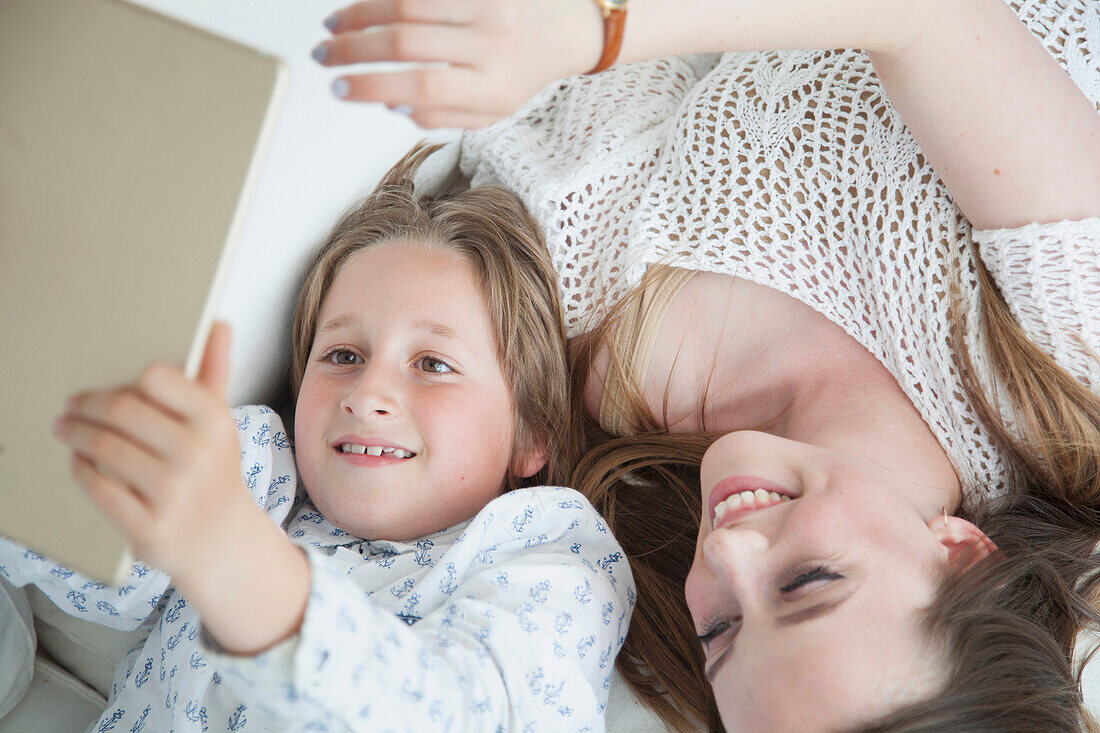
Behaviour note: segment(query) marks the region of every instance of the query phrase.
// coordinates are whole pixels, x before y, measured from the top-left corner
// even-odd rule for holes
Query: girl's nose
[[[750,529],[726,529],[710,533],[704,540],[703,551],[703,558],[710,570],[724,582],[728,584],[739,598],[748,599],[754,596],[754,589],[759,586],[757,580],[763,572],[764,556],[770,544],[766,536],[758,531]]]
[[[359,379],[352,385],[352,389],[341,402],[341,409],[351,415],[363,418],[371,414],[382,416],[391,416],[397,412],[399,404],[397,382],[397,375],[388,373],[384,366],[379,364],[370,364],[363,369]]]

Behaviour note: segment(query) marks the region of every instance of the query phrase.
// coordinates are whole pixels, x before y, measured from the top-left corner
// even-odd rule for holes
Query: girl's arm
[[[685,53],[806,48],[860,48],[869,52],[892,99],[967,217],[980,229],[1100,215],[1100,123],[1095,110],[1002,0],[702,0],[691,2],[630,0],[620,63]],[[316,55],[331,67],[361,61],[408,61],[447,62],[401,72],[346,75],[348,99],[411,107],[413,120],[426,127],[450,126],[479,127],[509,114],[551,79],[591,69],[601,52],[602,24],[594,0],[561,0],[551,3],[528,0],[369,0],[350,6],[329,19],[336,36],[320,46]]]
[[[892,101],[968,220],[978,229],[1011,228],[1034,222],[1042,223],[1100,217],[1100,114],[1003,0],[966,0],[933,4],[920,32],[908,44],[894,48],[868,47],[875,68]]]
[[[60,609],[73,616],[113,628],[128,631],[135,629],[157,609],[169,586],[169,580],[166,575],[140,563],[134,563],[129,574],[119,587],[109,586],[86,577],[61,564],[5,538],[0,537],[0,575],[16,586],[34,584]]]
[[[415,553],[363,559],[353,552],[329,556],[311,551],[312,591],[299,635],[255,658],[212,655],[225,685],[251,709],[264,714],[271,728],[315,729],[392,730],[600,730],[615,658],[626,632],[633,600],[633,583],[625,555],[591,505],[577,493],[568,489],[541,488],[509,492],[486,506],[450,548],[422,542]],[[378,587],[378,576],[388,577],[392,585]],[[397,563],[386,571],[382,563]]]
[[[290,508],[276,504],[265,494],[269,485],[241,468],[255,447],[238,443],[238,428],[223,401],[228,372],[229,332],[224,323],[214,325],[197,380],[188,380],[178,368],[158,364],[147,369],[135,385],[74,396],[56,427],[57,435],[73,449],[73,476],[101,511],[125,534],[138,557],[170,574],[173,583],[196,608],[208,633],[227,649],[242,653],[257,652],[295,633],[308,595],[309,569],[303,552],[291,543],[276,523]],[[293,465],[288,444],[273,450],[274,461],[283,460],[292,492]],[[257,472],[271,471],[259,462]]]

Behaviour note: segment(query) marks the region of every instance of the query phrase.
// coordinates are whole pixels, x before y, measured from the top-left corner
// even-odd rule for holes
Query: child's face
[[[498,359],[492,323],[473,269],[459,254],[401,241],[360,250],[341,267],[323,302],[297,403],[295,434],[298,467],[309,495],[320,511],[339,528],[362,538],[404,540],[431,533],[469,518],[500,493],[510,458],[514,426],[511,395]]]

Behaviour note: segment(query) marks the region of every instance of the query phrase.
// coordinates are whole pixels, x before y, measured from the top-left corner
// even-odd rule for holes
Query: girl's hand
[[[337,79],[332,89],[347,100],[382,103],[393,108],[403,108],[420,127],[481,127],[507,116],[553,79],[590,70],[600,58],[603,39],[603,20],[594,0],[363,0],[332,15],[325,23],[335,35],[315,48],[313,57],[328,67],[367,62],[416,62],[418,66],[404,71],[349,74]]]
[[[309,593],[310,573],[306,557],[254,502],[242,481],[236,425],[225,403],[230,335],[228,324],[216,323],[211,331],[197,379],[190,381],[178,368],[162,364],[148,366],[134,385],[74,396],[56,426],[57,436],[73,448],[72,472],[91,499],[126,536],[141,559],[170,573],[174,583],[196,607],[210,636],[232,653],[256,653],[294,634],[300,625]]]
[[[65,414],[56,422],[56,435],[73,449],[71,464],[73,476],[94,503],[129,540],[141,559],[174,575],[211,562],[212,556],[226,551],[227,539],[235,536],[231,527],[249,513],[259,513],[242,483],[236,428],[225,403],[230,335],[227,324],[219,323],[212,329],[197,380],[188,380],[179,368],[157,363],[146,368],[135,384],[109,390],[83,393],[71,398]]]

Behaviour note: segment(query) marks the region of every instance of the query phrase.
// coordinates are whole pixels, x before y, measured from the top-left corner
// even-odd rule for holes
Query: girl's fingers
[[[478,33],[465,27],[401,23],[355,33],[341,34],[319,45],[314,51],[314,58],[327,67],[369,62],[417,62],[424,63],[441,62],[468,66],[474,64],[485,55]]]
[[[129,538],[141,537],[141,530],[150,524],[148,507],[142,498],[127,486],[104,474],[89,460],[79,455],[73,454],[71,461],[71,472],[77,482],[85,491],[90,500]]]
[[[183,421],[193,425],[205,422],[213,416],[225,413],[224,397],[214,397],[202,384],[188,379],[178,367],[161,363],[152,363],[143,370],[135,385],[135,389],[156,406]]]
[[[469,24],[484,16],[487,4],[481,0],[367,0],[350,6],[331,15],[325,25],[335,34],[365,29],[374,26],[400,22],[410,22],[452,24]]]
[[[494,123],[501,119],[501,115],[488,115],[467,110],[426,108],[424,109],[413,109],[409,115],[412,120],[420,127],[426,129],[451,128],[478,129]]]
[[[143,496],[146,501],[155,501],[158,483],[163,472],[163,465],[161,459],[122,434],[103,426],[77,419],[65,418],[58,425],[58,436],[79,456],[94,467],[98,477],[111,480],[123,487],[131,487]]]
[[[481,114],[494,114],[498,106],[503,110],[497,117],[506,115],[509,109],[501,102],[494,102],[494,96],[485,76],[479,72],[465,68],[429,68],[388,73],[366,74],[341,77],[333,87],[339,91],[339,82],[346,82],[346,94],[342,95],[345,100],[382,103],[390,106],[404,106],[416,109],[470,109],[470,104],[477,104]]]
[[[226,397],[230,369],[229,358],[231,343],[231,329],[228,323],[224,321],[216,321],[212,326],[208,335],[202,360],[196,380],[210,395],[224,405]]]
[[[167,456],[171,451],[185,436],[183,425],[177,416],[166,412],[149,401],[143,394],[132,388],[122,388],[105,392],[93,392],[76,395],[71,399],[65,417],[101,425],[123,435],[146,450],[162,457]]]

